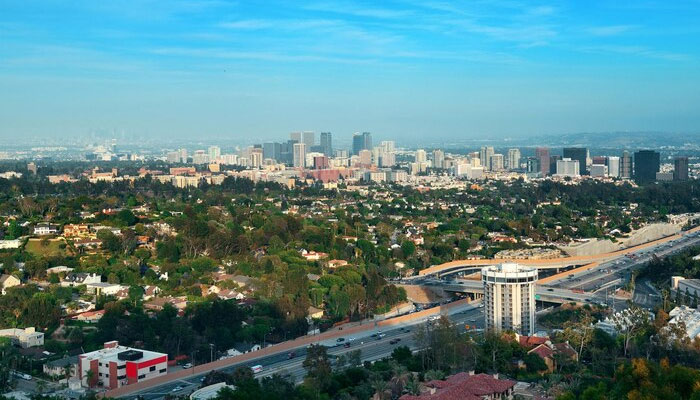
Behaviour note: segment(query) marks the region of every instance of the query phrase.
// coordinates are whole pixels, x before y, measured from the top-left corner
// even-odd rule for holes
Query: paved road
[[[405,345],[412,349],[417,347],[413,339],[414,332],[418,324],[425,324],[425,320],[412,322],[398,327],[382,331],[386,336],[378,340],[371,337],[372,333],[378,333],[378,329],[364,332],[360,335],[350,335],[344,339],[351,342],[351,346],[347,348],[343,346],[329,348],[328,354],[334,357],[356,350],[360,350],[362,361],[372,361],[390,356],[393,350],[397,347]],[[245,366],[262,365],[264,370],[256,376],[263,377],[278,374],[288,376],[296,382],[301,382],[306,372],[302,365],[306,352],[305,346],[293,350],[297,354],[290,359],[288,353],[274,355],[240,363],[220,369],[224,372],[231,372],[240,367]],[[199,374],[164,384],[122,397],[128,399],[135,399],[139,396],[146,400],[158,400],[169,394],[183,395],[188,394],[199,388],[204,374]],[[455,310],[448,317],[464,331],[465,323],[481,329],[484,325],[483,308],[479,307],[479,303],[475,303],[471,306]],[[331,345],[335,343],[329,340],[319,343]],[[392,339],[401,339],[398,343],[392,344]]]

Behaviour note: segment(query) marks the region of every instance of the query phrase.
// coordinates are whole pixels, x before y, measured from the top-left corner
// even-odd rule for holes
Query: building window
[[[145,378],[145,374],[141,374],[143,375],[139,375],[138,378],[139,380]]]
[[[162,369],[158,372],[161,373],[166,373],[166,369]]]
[[[156,370],[156,366],[151,366],[149,371],[151,372]]]

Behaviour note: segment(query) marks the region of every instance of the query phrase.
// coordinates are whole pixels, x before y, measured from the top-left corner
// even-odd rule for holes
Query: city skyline
[[[134,1],[125,6],[102,3],[47,4],[31,2],[4,2],[0,16],[0,30],[5,38],[0,46],[0,118],[0,137],[6,140],[85,134],[100,129],[126,130],[129,134],[161,138],[207,137],[240,139],[251,136],[272,139],[296,126],[315,131],[350,132],[368,130],[389,138],[417,139],[424,135],[445,140],[583,132],[634,131],[697,132],[700,120],[693,107],[700,99],[697,28],[692,24],[700,11],[696,2],[625,4],[588,3],[584,6],[489,2],[456,7],[429,3],[391,2],[381,6],[335,2],[300,4],[271,3],[261,8],[219,1],[151,3]]]

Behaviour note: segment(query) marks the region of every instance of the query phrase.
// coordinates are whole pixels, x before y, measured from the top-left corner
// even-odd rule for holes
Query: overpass
[[[564,304],[562,303],[577,302],[582,303],[591,302],[595,297],[593,293],[561,288],[554,288],[537,285],[536,290],[537,300],[553,303]],[[479,280],[459,280],[436,285],[445,291],[483,295],[483,283]]]
[[[481,259],[459,260],[452,261],[430,267],[419,271],[419,276],[425,276],[434,275],[438,276],[466,271],[479,269],[480,267],[510,262],[517,263],[523,265],[535,267],[539,269],[547,269],[562,268],[574,266],[584,266],[609,261],[646,248],[656,246],[674,240],[678,239],[688,234],[700,231],[700,226],[693,229],[643,244],[612,252],[583,256],[575,256],[546,259]]]

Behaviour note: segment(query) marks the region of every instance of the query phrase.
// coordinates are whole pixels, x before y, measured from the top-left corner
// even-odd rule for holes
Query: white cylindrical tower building
[[[537,269],[513,263],[505,263],[495,266],[484,267],[481,273],[484,286],[484,302],[486,329],[498,331],[510,330],[525,335],[532,335],[535,331],[535,284],[538,278]]]

